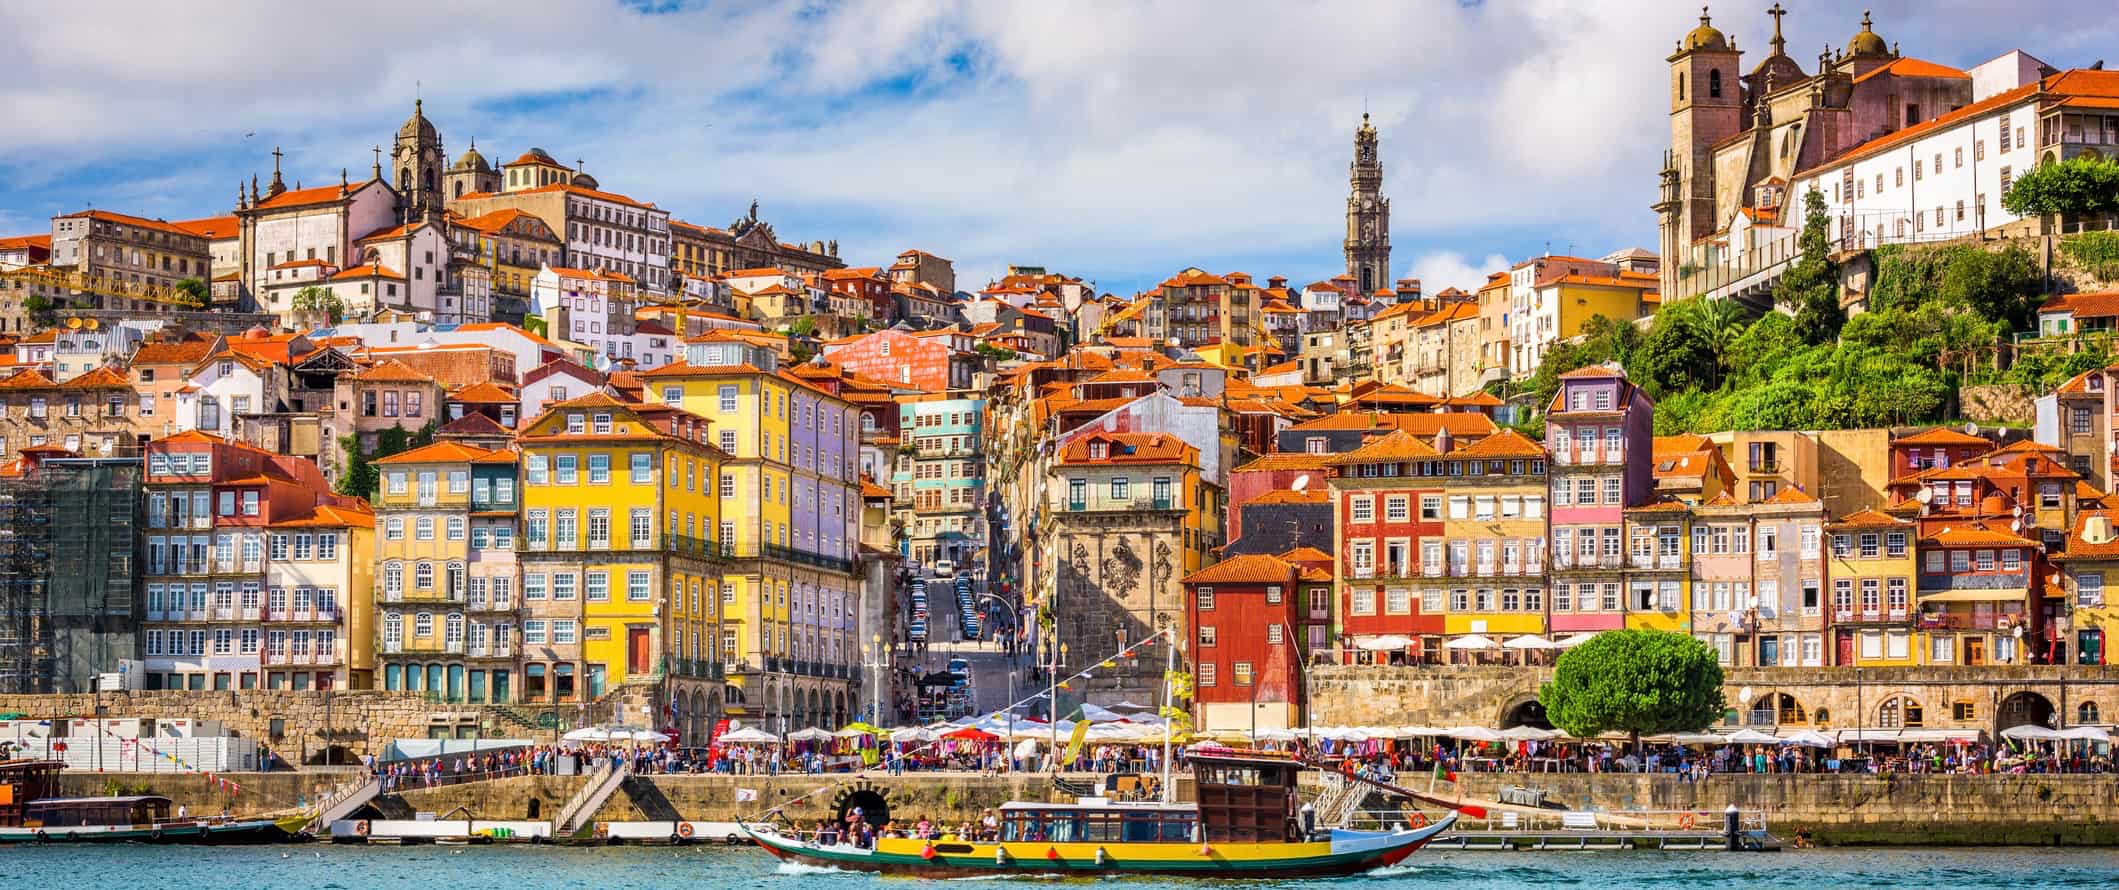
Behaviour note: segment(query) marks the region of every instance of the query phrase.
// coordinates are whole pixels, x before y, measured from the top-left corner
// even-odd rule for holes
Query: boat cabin
[[[147,827],[168,820],[172,801],[162,796],[146,795],[140,796],[48,799],[33,801],[28,804],[23,827],[41,828],[107,826],[124,826]]]
[[[56,774],[65,767],[63,763],[52,761],[20,759],[0,762],[0,827],[24,827],[29,803],[51,795],[54,786]]]
[[[1000,809],[1000,826],[1003,842],[1198,842],[1198,813],[1191,805],[1114,803],[1093,797],[1076,804],[1062,804],[1009,802]]]
[[[1207,842],[1297,842],[1303,838],[1298,815],[1297,777],[1306,766],[1283,755],[1230,749],[1196,748],[1188,756],[1194,770],[1197,809]]]

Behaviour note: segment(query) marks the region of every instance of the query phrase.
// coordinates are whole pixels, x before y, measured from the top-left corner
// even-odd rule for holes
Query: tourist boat
[[[286,819],[171,818],[171,799],[156,795],[73,798],[52,797],[53,776],[65,765],[52,761],[17,760],[0,763],[0,844],[122,842],[204,844],[256,844],[292,839],[306,821],[306,817]]]
[[[1269,878],[1347,875],[1396,864],[1453,825],[1454,813],[1417,828],[1380,831],[1314,830],[1304,823],[1295,781],[1307,764],[1270,752],[1203,747],[1190,751],[1198,803],[1134,802],[1086,796],[1073,803],[1012,802],[1001,807],[999,841],[932,840],[878,837],[871,848],[784,831],[772,825],[744,825],[744,834],[781,860],[841,869],[936,877],[1006,874],[1143,874],[1230,878]]]

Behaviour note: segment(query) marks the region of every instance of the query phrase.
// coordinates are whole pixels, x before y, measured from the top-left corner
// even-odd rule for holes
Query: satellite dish
[[[83,319],[77,317],[67,318],[65,323],[67,328],[78,330],[83,326]]]
[[[2012,508],[2012,516],[2020,517],[2024,515],[2025,511],[2024,507],[2019,504]]]
[[[2010,524],[2011,529],[2019,534],[2024,531],[2024,523],[2019,519],[2013,519]]]
[[[1965,434],[1970,435],[1977,436],[1979,428],[1976,423],[1968,422],[1965,427]]]
[[[1917,490],[1915,498],[1918,502],[1924,505],[1930,504],[1934,498],[1934,493],[1932,489],[1924,487]]]
[[[1293,491],[1300,492],[1306,490],[1310,482],[1310,478],[1307,474],[1303,474],[1293,481],[1291,488]]]

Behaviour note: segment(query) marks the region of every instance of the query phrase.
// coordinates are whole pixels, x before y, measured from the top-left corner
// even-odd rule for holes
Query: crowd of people
[[[1821,748],[1784,744],[1698,746],[1644,743],[1636,749],[1625,743],[1532,741],[1493,743],[1435,741],[1424,744],[1414,741],[1319,746],[1316,754],[1387,774],[1420,771],[1528,773],[1537,772],[1641,772],[1673,774],[1692,782],[1717,774],[1838,773],[1877,774],[2043,774],[2115,772],[2112,750],[2083,745],[1924,743]],[[1303,742],[1287,746],[1301,753],[1313,753]]]

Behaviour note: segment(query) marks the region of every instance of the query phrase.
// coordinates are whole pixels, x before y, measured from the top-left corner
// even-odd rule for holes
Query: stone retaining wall
[[[499,719],[481,706],[434,704],[413,693],[370,691],[321,692],[277,690],[202,691],[160,690],[47,695],[0,695],[0,713],[20,712],[35,718],[94,717],[99,703],[109,718],[197,719],[219,721],[240,736],[258,740],[292,764],[334,745],[354,763],[365,753],[379,753],[382,747],[398,738],[428,738],[432,726],[443,725],[453,733],[460,727],[479,726],[489,735],[521,737],[531,730]]]

